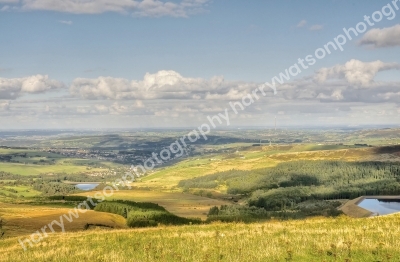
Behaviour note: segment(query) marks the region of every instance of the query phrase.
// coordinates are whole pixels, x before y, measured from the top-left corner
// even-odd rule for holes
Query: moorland
[[[128,184],[115,183],[135,165],[141,164],[153,153],[165,149],[187,130],[146,130],[87,132],[36,131],[0,132],[0,239],[1,261],[237,261],[238,256],[243,261],[284,261],[397,261],[400,257],[396,242],[400,234],[397,226],[400,214],[371,217],[371,212],[357,206],[355,199],[364,196],[400,196],[400,130],[396,128],[339,129],[298,129],[275,130],[271,129],[225,130],[216,131],[208,140],[201,140],[189,145],[182,156],[176,156]],[[54,232],[43,233],[43,227],[58,219],[70,217],[63,227],[54,226]],[[82,190],[75,186],[80,183],[95,183],[96,187],[90,190]],[[25,240],[26,252],[19,240]]]

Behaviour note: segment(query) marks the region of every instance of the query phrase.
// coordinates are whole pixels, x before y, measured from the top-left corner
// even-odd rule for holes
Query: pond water
[[[400,199],[365,199],[357,205],[361,207],[375,213],[379,213],[379,215],[383,215],[395,213],[400,212]]]
[[[79,189],[84,190],[89,190],[93,189],[99,185],[100,184],[90,184],[80,183],[82,184],[78,184],[74,185]]]

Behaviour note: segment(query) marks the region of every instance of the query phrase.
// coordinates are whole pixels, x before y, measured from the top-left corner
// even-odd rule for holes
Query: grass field
[[[14,174],[25,175],[25,176],[32,175],[36,175],[52,173],[65,173],[69,174],[78,173],[84,173],[88,172],[87,167],[83,166],[68,164],[57,163],[54,165],[37,165],[31,164],[7,163],[0,163],[0,170],[6,172]],[[96,169],[94,168],[89,171],[92,172],[98,172],[106,170],[104,169]]]
[[[242,262],[271,261],[319,262],[324,261],[348,261],[355,262],[378,261],[400,261],[400,251],[398,247],[400,215],[390,215],[381,217],[358,219],[343,217],[333,219],[325,218],[318,218],[296,221],[259,223],[255,224],[216,224],[196,226],[166,227],[147,229],[104,231],[100,230],[61,234],[54,234],[37,245],[24,252],[15,238],[3,240],[0,247],[1,254],[0,261],[95,261],[114,262],[137,261],[238,261]]]
[[[6,231],[5,237],[9,237],[25,235],[29,235],[33,233],[54,220],[58,220],[61,215],[67,214],[72,209],[66,208],[59,208],[44,206],[33,206],[21,204],[12,204],[0,203],[0,217],[5,220],[2,228]],[[65,231],[79,231],[83,230],[86,223],[95,224],[100,224],[112,227],[121,228],[125,228],[125,219],[118,215],[107,213],[91,211],[88,211],[79,215],[79,218],[75,219],[70,223],[65,221]],[[60,231],[60,227],[56,226],[53,228],[57,231]]]
[[[137,202],[149,202],[156,203],[162,206],[170,212],[178,216],[184,217],[199,218],[205,219],[208,212],[211,207],[229,204],[229,202],[207,198],[189,194],[173,192],[163,192],[139,190],[128,190],[124,191],[115,191],[112,197],[109,197],[108,200],[118,199],[121,200],[129,200]],[[81,193],[76,195],[85,196],[94,196],[96,192],[90,192],[86,193]]]
[[[37,196],[43,194],[40,192],[35,190],[28,186],[4,186],[4,188],[8,189],[12,189],[18,191],[18,193],[13,193],[11,194],[16,195],[19,197],[23,197],[27,198]],[[4,193],[9,194],[10,192],[6,190],[2,190],[0,187],[0,192]]]

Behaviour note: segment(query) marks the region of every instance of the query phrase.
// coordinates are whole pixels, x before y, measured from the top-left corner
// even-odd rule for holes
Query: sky
[[[277,0],[273,1],[215,0],[0,0],[0,129],[38,129],[194,127],[209,122],[208,118],[228,111],[230,127],[273,126],[275,117],[280,126],[297,126],[306,128],[312,126],[400,125],[400,1],[310,0],[301,1]],[[251,100],[252,91],[263,86],[265,93]],[[231,103],[242,102],[244,109],[234,113]]]

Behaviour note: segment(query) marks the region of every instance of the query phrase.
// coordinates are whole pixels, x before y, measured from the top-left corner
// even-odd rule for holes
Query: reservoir
[[[79,189],[84,190],[91,190],[98,186],[100,184],[90,184],[80,183],[82,184],[78,184],[74,185]]]
[[[380,215],[385,215],[400,212],[400,199],[364,199],[357,205],[360,207],[370,211],[374,213],[378,213]]]

